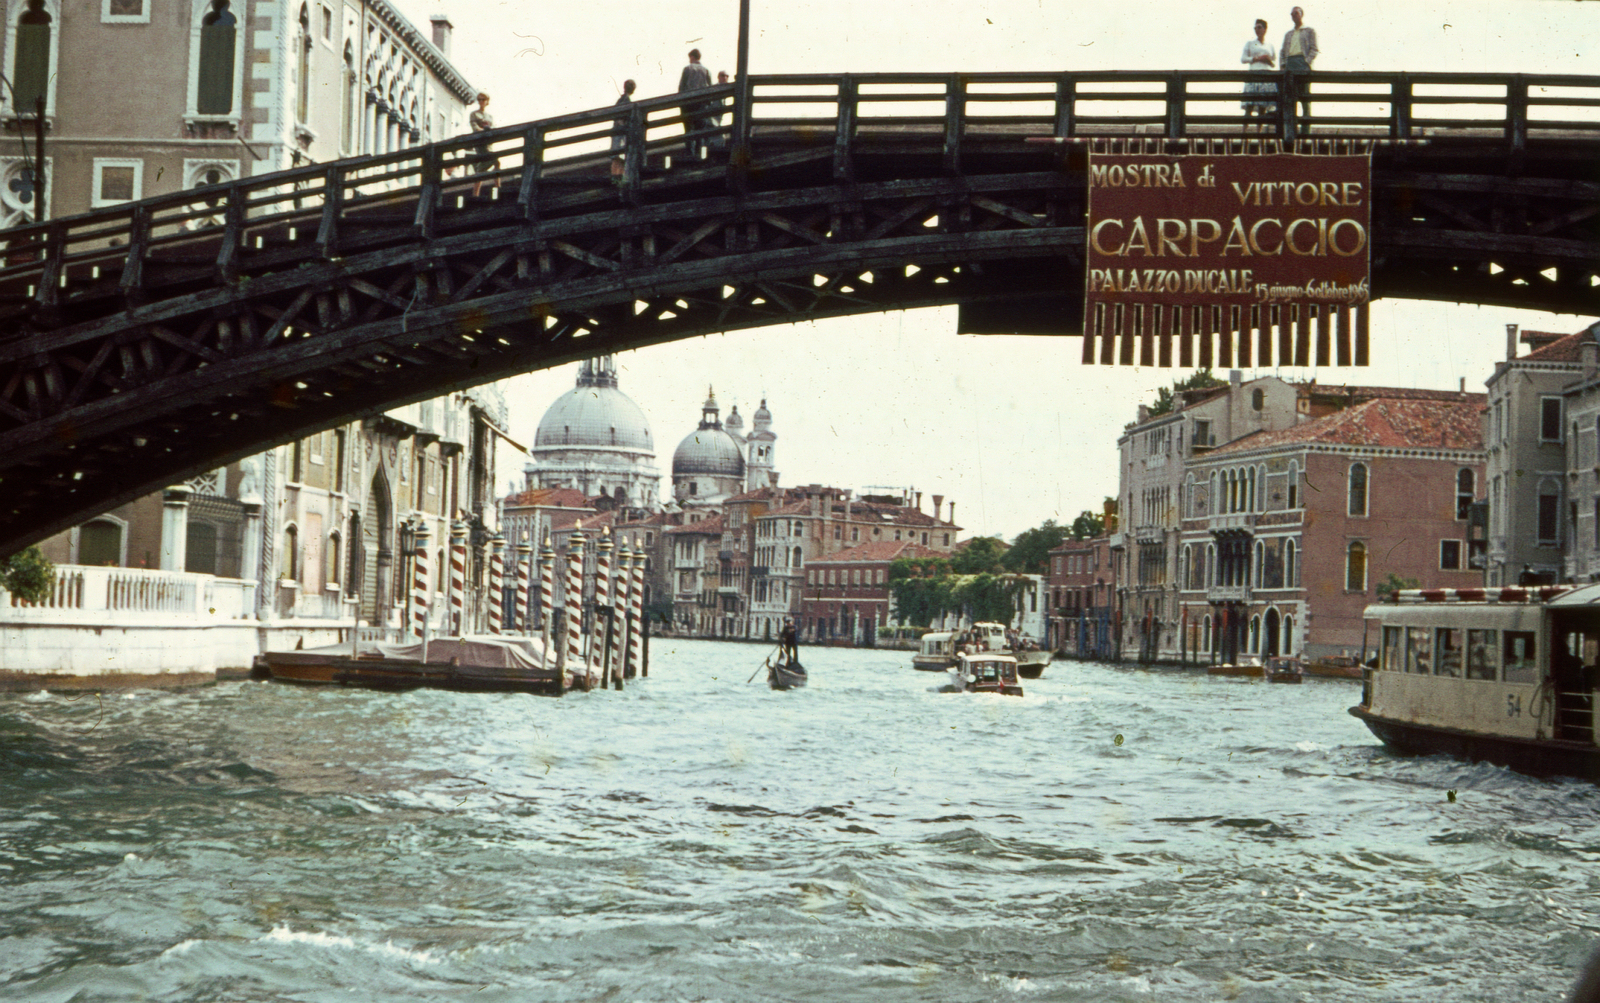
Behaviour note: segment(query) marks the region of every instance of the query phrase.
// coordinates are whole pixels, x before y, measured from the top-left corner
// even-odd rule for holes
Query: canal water
[[[1600,792],[1582,781],[1543,781],[1447,759],[1392,757],[1347,713],[1360,684],[1316,679],[1298,687],[1059,661],[1020,698],[932,693],[937,677],[911,670],[907,653],[806,649],[811,687],[783,694],[745,680],[767,650],[749,645],[654,641],[651,677],[618,692],[551,698],[418,692],[400,695],[235,682],[186,692],[0,696],[0,995],[11,1001],[236,1000],[934,1000],[1551,1001],[1561,998],[1600,928]]]

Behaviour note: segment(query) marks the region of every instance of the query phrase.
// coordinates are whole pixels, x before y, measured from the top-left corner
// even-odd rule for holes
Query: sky
[[[650,420],[666,497],[672,451],[696,425],[709,386],[725,411],[735,403],[747,420],[764,396],[773,415],[777,469],[784,485],[819,483],[855,489],[906,488],[953,499],[964,534],[1012,537],[1048,519],[1067,521],[1117,492],[1117,438],[1138,409],[1185,370],[1080,365],[1078,337],[956,336],[954,308],[937,308],[759,329],[676,342],[618,356],[620,385]],[[1256,17],[1266,17],[1274,46],[1289,27],[1289,3],[1009,0],[854,2],[835,0],[752,0],[751,73],[1083,69],[1235,69]],[[394,0],[425,33],[430,15],[443,12],[453,21],[452,60],[475,87],[491,92],[497,126],[611,105],[625,77],[637,80],[639,99],[672,92],[689,48],[699,47],[711,72],[736,69],[738,1],[538,3],[522,0]],[[1320,43],[1316,70],[1592,73],[1600,41],[1600,3],[1562,0],[1454,0],[1450,3],[1363,1],[1302,5]],[[1480,391],[1505,348],[1505,324],[1570,334],[1596,319],[1470,305],[1385,299],[1372,307],[1372,365],[1363,368],[1255,369],[1243,373],[1328,382]],[[573,386],[577,366],[571,365],[504,380],[513,437],[528,443],[546,407]],[[502,485],[520,474],[525,458],[506,447],[498,458]]]

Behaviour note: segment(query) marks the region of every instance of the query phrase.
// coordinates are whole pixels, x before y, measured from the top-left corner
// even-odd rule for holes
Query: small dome
[[[772,417],[770,412],[767,407],[766,399],[762,398],[760,406],[753,416],[753,428],[757,431],[762,431],[767,429],[771,426]]]
[[[735,404],[731,409],[729,416],[724,423],[724,427],[733,434],[738,435],[742,433],[744,426],[742,415],[741,417]]]
[[[675,451],[672,463],[672,475],[700,474],[718,476],[742,477],[744,473],[744,461],[739,447],[735,439],[720,427],[702,427],[686,436]]]
[[[653,440],[648,423],[642,411],[629,397],[614,386],[596,385],[580,385],[553,402],[541,420],[535,437],[534,450],[564,447],[618,447],[654,452]]]

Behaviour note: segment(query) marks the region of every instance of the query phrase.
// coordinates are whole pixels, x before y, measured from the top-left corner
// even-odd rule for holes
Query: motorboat
[[[1298,684],[1303,682],[1305,671],[1304,664],[1301,659],[1291,656],[1269,656],[1266,660],[1263,668],[1266,680],[1270,683],[1283,683]]]
[[[979,654],[959,654],[956,665],[947,670],[951,681],[943,689],[950,692],[995,693],[1022,697],[1024,693],[1019,681],[1017,662],[1012,655],[987,652]]]
[[[912,657],[913,668],[925,671],[948,671],[955,665],[961,649],[971,645],[976,652],[1006,654],[1016,659],[1019,676],[1031,679],[1039,678],[1052,659],[1054,653],[1026,639],[1015,649],[1007,643],[1007,627],[997,622],[977,622],[970,630],[931,632],[922,636],[918,650]]]

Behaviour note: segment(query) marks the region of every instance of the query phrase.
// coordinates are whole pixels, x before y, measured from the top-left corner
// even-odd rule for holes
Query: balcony
[[[1214,603],[1234,602],[1245,603],[1251,602],[1252,590],[1250,585],[1217,585],[1209,586],[1206,591],[1207,601]]]
[[[1163,527],[1154,525],[1135,526],[1129,535],[1136,544],[1159,544],[1165,540],[1166,531]]]
[[[769,573],[769,566],[754,565],[749,568],[750,577],[754,578],[759,577],[767,577]]]
[[[1213,533],[1233,531],[1248,531],[1256,525],[1258,514],[1250,512],[1236,512],[1234,513],[1220,513],[1209,516],[1208,521],[1208,529]]]

